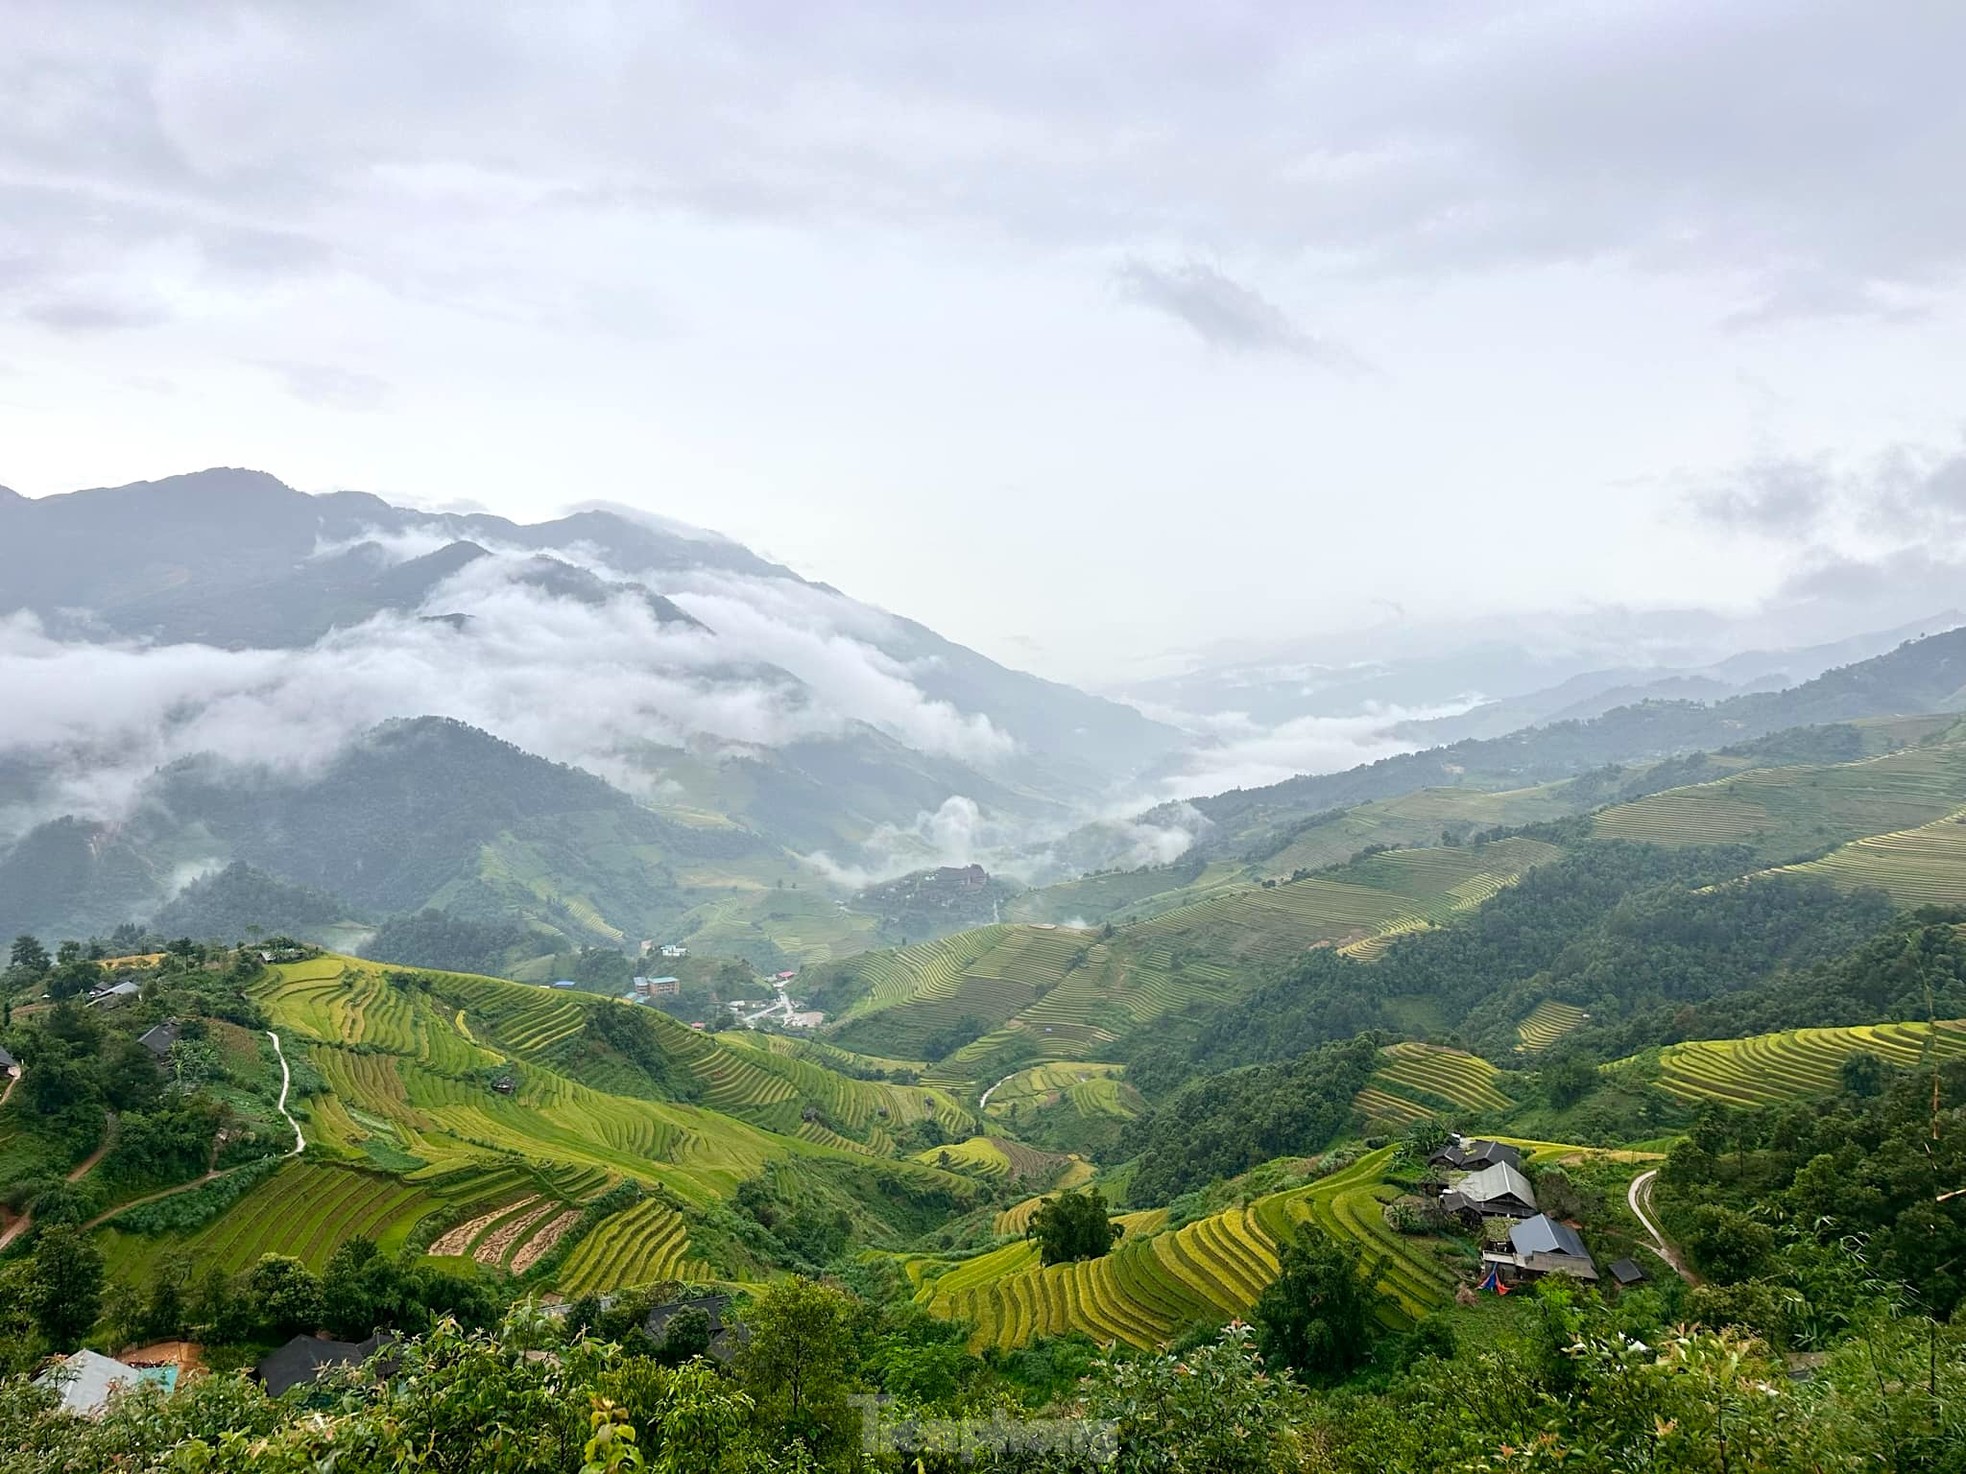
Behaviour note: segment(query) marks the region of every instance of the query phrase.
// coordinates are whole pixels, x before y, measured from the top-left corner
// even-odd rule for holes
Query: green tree
[[[796,1277],[764,1290],[745,1319],[752,1337],[739,1362],[744,1385],[785,1436],[796,1438],[821,1454],[850,1447],[858,1422],[844,1400],[853,1359],[852,1317],[856,1303],[843,1290],[805,1277]]]
[[[1114,1423],[1119,1447],[1113,1466],[1120,1474],[1261,1474],[1298,1467],[1292,1426],[1299,1396],[1287,1377],[1270,1373],[1256,1354],[1247,1326],[1225,1328],[1217,1342],[1197,1347],[1184,1356],[1106,1357],[1095,1367],[1086,1387],[1086,1412]]]
[[[1375,1273],[1362,1264],[1358,1246],[1350,1240],[1342,1241],[1307,1223],[1281,1255],[1279,1274],[1259,1298],[1253,1315],[1265,1361],[1290,1367],[1308,1378],[1330,1381],[1341,1377],[1363,1362],[1371,1349]]]
[[[1032,1215],[1025,1236],[1038,1242],[1042,1264],[1048,1265],[1096,1258],[1108,1253],[1122,1231],[1111,1219],[1105,1197],[1098,1188],[1065,1192],[1046,1199]]]
[[[44,1229],[38,1238],[27,1288],[28,1308],[44,1338],[59,1351],[73,1349],[94,1324],[99,1312],[103,1285],[104,1261],[98,1248],[79,1228],[64,1225]]]
[[[1839,1080],[1844,1092],[1864,1098],[1872,1098],[1882,1094],[1889,1080],[1889,1068],[1883,1059],[1871,1052],[1859,1050],[1847,1055],[1838,1067]]]
[[[28,980],[37,980],[48,972],[53,962],[45,947],[33,935],[21,934],[14,939],[10,953],[10,967]]]
[[[670,1365],[680,1365],[694,1358],[708,1354],[711,1342],[711,1324],[708,1314],[701,1307],[691,1305],[678,1310],[668,1320],[659,1349],[660,1359]]]
[[[318,1328],[322,1311],[322,1282],[298,1259],[282,1255],[264,1254],[245,1276],[245,1294],[255,1309],[260,1324],[270,1337],[277,1339]]]

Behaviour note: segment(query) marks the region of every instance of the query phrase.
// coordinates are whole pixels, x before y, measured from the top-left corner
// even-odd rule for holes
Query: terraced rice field
[[[1738,1108],[1834,1094],[1839,1088],[1838,1068],[1852,1053],[1869,1052],[1899,1067],[1915,1067],[1929,1058],[1928,1051],[1946,1059],[1966,1058],[1966,1020],[1930,1026],[1923,1023],[1892,1023],[1841,1028],[1802,1029],[1735,1040],[1690,1042],[1669,1047],[1660,1056],[1660,1086],[1684,1101],[1710,1100]]]
[[[1718,781],[1663,792],[1600,812],[1593,825],[1597,834],[1663,844],[1740,843],[1753,845],[1770,860],[1858,839],[1926,825],[1966,806],[1966,744],[1937,744],[1841,765],[1801,765],[1750,770]]]
[[[1585,1011],[1572,1005],[1545,999],[1532,1012],[1518,1027],[1519,1048],[1526,1052],[1539,1052],[1549,1048],[1565,1035],[1581,1026],[1589,1017]]]
[[[915,1161],[1000,1181],[1023,1180],[1046,1183],[1054,1182],[1069,1160],[1059,1154],[1047,1152],[1004,1138],[977,1136],[962,1142],[927,1149],[915,1154]]]
[[[1316,870],[1342,863],[1369,844],[1428,846],[1437,844],[1444,828],[1454,826],[1477,829],[1518,825],[1562,817],[1577,811],[1560,783],[1516,790],[1430,789],[1360,805],[1332,818],[1305,828],[1283,849],[1263,862],[1264,873],[1284,877],[1300,868]]]
[[[1403,1041],[1383,1050],[1385,1061],[1355,1100],[1355,1105],[1370,1120],[1399,1125],[1433,1116],[1473,1115],[1507,1108],[1514,1103],[1497,1085],[1498,1071],[1485,1060],[1462,1051]]]
[[[681,1215],[653,1197],[604,1219],[576,1246],[558,1276],[558,1289],[566,1296],[603,1293],[662,1280],[704,1278],[707,1267],[687,1260],[689,1244],[687,1226]]]
[[[145,1239],[113,1232],[107,1236],[106,1255],[117,1267],[128,1267],[152,1257],[167,1245],[184,1247],[200,1265],[217,1265],[233,1273],[249,1268],[265,1253],[296,1256],[318,1273],[338,1246],[357,1235],[373,1239],[389,1254],[400,1248],[420,1219],[443,1206],[443,1198],[430,1187],[373,1172],[294,1161],[245,1194],[226,1214],[182,1239]]]
[[[1387,1148],[1320,1182],[1256,1200],[1166,1233],[1151,1215],[1130,1215],[1129,1234],[1113,1252],[1097,1260],[1044,1268],[1033,1244],[1017,1243],[953,1265],[937,1276],[930,1262],[914,1261],[908,1267],[920,1303],[937,1315],[969,1321],[972,1347],[1014,1348],[1038,1336],[1080,1330],[1098,1339],[1146,1347],[1162,1345],[1194,1321],[1217,1321],[1247,1313],[1276,1272],[1278,1247],[1306,1220],[1362,1242],[1372,1258],[1383,1260],[1379,1279],[1388,1323],[1402,1323],[1450,1300],[1457,1278],[1424,1241],[1405,1240],[1384,1225],[1381,1209],[1392,1192],[1379,1179],[1392,1154]],[[998,1232],[1014,1231],[1035,1209],[1035,1199],[998,1216]]]
[[[1081,1115],[1124,1119],[1138,1114],[1142,1104],[1137,1092],[1123,1082],[1124,1065],[1101,1062],[1056,1062],[1032,1067],[994,1085],[984,1111],[994,1120],[1008,1120],[1040,1110],[1067,1107]]]
[[[1773,872],[1815,877],[1847,889],[1874,888],[1884,890],[1899,907],[1910,908],[1923,905],[1955,906],[1966,902],[1966,811],[1918,827],[1866,837],[1845,845],[1818,860]]]

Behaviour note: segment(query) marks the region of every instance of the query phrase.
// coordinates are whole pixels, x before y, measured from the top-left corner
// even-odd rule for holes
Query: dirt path
[[[290,1072],[279,1037],[274,1031],[268,1030],[267,1034],[273,1045],[282,1071],[282,1084],[276,1107],[295,1133],[295,1144],[288,1155],[299,1155],[305,1148],[306,1142],[298,1123],[286,1108],[290,1086]]]
[[[1628,1191],[1628,1205],[1651,1239],[1650,1251],[1668,1264],[1690,1285],[1698,1286],[1700,1279],[1686,1264],[1679,1252],[1665,1237],[1653,1216],[1652,1187],[1660,1169],[1652,1168],[1634,1178]]]
[[[112,1111],[105,1111],[105,1133],[97,1148],[65,1176],[69,1183],[78,1182],[95,1168],[114,1145],[118,1130],[118,1116]],[[32,1212],[21,1214],[4,1233],[0,1233],[0,1252],[31,1229],[33,1222]]]
[[[67,1174],[67,1180],[71,1183],[79,1181],[94,1169],[113,1146],[117,1137],[119,1121],[115,1112],[106,1112],[106,1122],[104,1135],[98,1148]]]
[[[96,1216],[82,1226],[85,1231],[92,1230],[125,1210],[195,1189],[239,1169],[234,1167],[220,1170],[212,1170],[197,1178],[117,1205]]]

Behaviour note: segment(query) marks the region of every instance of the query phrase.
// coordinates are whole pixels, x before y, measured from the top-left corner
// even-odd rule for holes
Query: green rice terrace
[[[1908,1022],[1834,1028],[1806,1028],[1739,1039],[1690,1042],[1667,1047],[1660,1053],[1656,1075],[1661,1088],[1687,1102],[1710,1101],[1733,1107],[1752,1107],[1831,1094],[1838,1088],[1839,1068],[1852,1056],[1863,1052],[1905,1069],[1933,1060],[1966,1058],[1966,1020],[1929,1024]]]
[[[1556,845],[1518,836],[1489,844],[1380,852],[1320,875],[1219,889],[1107,934],[1048,924],[1001,924],[837,964],[829,987],[848,1000],[830,1034],[832,1043],[873,1055],[936,1056],[926,1082],[971,1096],[1017,1068],[1047,1061],[1093,1060],[1121,1034],[1199,1000],[1219,1001],[1256,982],[1264,972],[1312,947],[1366,948],[1469,912],[1532,869],[1562,855]]]
[[[908,1254],[901,1261],[919,1303],[937,1316],[967,1323],[973,1348],[1013,1349],[1039,1336],[1076,1331],[1141,1347],[1161,1345],[1188,1324],[1244,1317],[1277,1271],[1278,1247],[1305,1221],[1360,1244],[1377,1269],[1382,1318],[1391,1326],[1407,1325],[1451,1302],[1458,1286],[1472,1282],[1476,1268],[1472,1249],[1462,1240],[1399,1233],[1387,1224],[1385,1207],[1408,1190],[1393,1180],[1394,1150],[1388,1147],[1364,1154],[1305,1184],[1262,1195],[1170,1229],[1165,1209],[1120,1215],[1124,1236],[1110,1253],[1096,1259],[1043,1267],[1035,1245],[1022,1239],[962,1260]],[[1560,1143],[1519,1142],[1530,1162],[1603,1155]],[[1038,1199],[999,1215],[994,1226],[999,1234],[1021,1234]]]
[[[1584,1010],[1573,1005],[1545,999],[1518,1026],[1519,1049],[1528,1054],[1548,1049],[1562,1038],[1583,1025],[1589,1016]]]
[[[1599,813],[1594,826],[1598,835],[1667,845],[1746,844],[1773,862],[1871,836],[1928,825],[1966,807],[1966,744],[1940,743],[1915,747],[1853,763],[1759,768],[1707,783],[1664,791]]]
[[[1383,1051],[1386,1061],[1356,1098],[1355,1105],[1371,1124],[1391,1128],[1434,1117],[1466,1118],[1506,1110],[1514,1103],[1496,1084],[1499,1071],[1488,1061],[1459,1050],[1410,1041],[1390,1045]]]

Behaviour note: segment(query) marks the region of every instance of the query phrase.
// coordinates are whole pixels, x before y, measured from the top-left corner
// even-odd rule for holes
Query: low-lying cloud
[[[984,767],[1016,750],[1014,741],[988,719],[925,696],[899,663],[854,634],[878,615],[816,589],[788,599],[767,580],[719,576],[677,597],[708,629],[663,622],[639,594],[625,588],[596,604],[554,596],[521,580],[526,559],[497,555],[477,560],[440,585],[414,614],[381,614],[302,649],[223,649],[194,644],[87,643],[54,637],[30,614],[0,619],[0,688],[9,694],[10,718],[0,736],[0,758],[32,756],[44,779],[32,810],[111,819],[126,811],[156,768],[194,753],[301,774],[319,768],[362,732],[391,717],[434,715],[469,722],[535,753],[591,770],[634,793],[654,783],[645,757],[654,748],[742,752],[845,734],[862,723],[920,750]]]

